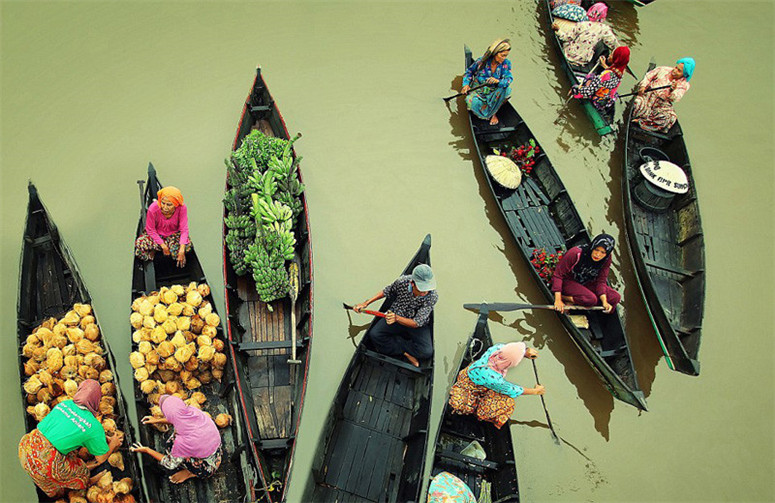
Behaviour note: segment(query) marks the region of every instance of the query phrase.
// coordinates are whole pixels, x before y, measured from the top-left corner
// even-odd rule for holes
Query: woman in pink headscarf
[[[202,411],[194,407],[188,406],[178,397],[171,395],[162,395],[158,401],[165,418],[157,418],[150,416],[143,417],[141,421],[145,425],[160,424],[170,424],[175,429],[166,442],[166,455],[136,443],[132,446],[131,451],[148,454],[158,461],[162,467],[173,473],[169,478],[172,483],[181,483],[193,477],[205,479],[213,475],[220,465],[223,454],[221,437],[217,427],[211,418]]]
[[[614,51],[616,47],[620,45],[610,26],[605,23],[608,7],[602,2],[597,2],[586,12],[589,20],[576,23],[571,29],[562,30],[557,22],[553,23],[552,28],[557,32],[557,36],[563,44],[563,51],[568,62],[576,67],[583,68],[591,62],[595,54],[595,49],[599,42],[608,47],[609,53]]]
[[[118,431],[108,438],[102,425],[98,419],[101,394],[100,384],[96,380],[87,379],[80,384],[72,400],[65,400],[56,405],[40,422],[37,427],[21,439],[18,450],[21,465],[39,488],[51,498],[62,497],[67,489],[81,490],[96,482],[103,475],[104,470],[90,478],[90,471],[106,461],[122,444],[124,435]],[[90,455],[96,456],[94,460],[87,462],[77,457],[77,450],[84,446]]]
[[[524,388],[505,380],[507,370],[519,364],[524,357],[532,359],[538,356],[536,349],[528,348],[521,342],[506,344],[496,344],[486,351],[482,356],[460,372],[455,383],[451,389],[449,403],[455,412],[462,414],[475,414],[479,420],[492,422],[498,429],[507,422],[513,412],[515,405],[514,399],[521,395],[544,395],[544,386],[538,385],[534,388]]]
[[[158,191],[156,200],[149,206],[146,217],[145,232],[137,238],[135,245],[135,255],[143,261],[153,260],[156,252],[161,250],[164,255],[172,257],[179,267],[184,267],[186,262],[185,254],[193,249],[189,237],[189,232],[187,210],[181,191],[175,187],[167,186]]]

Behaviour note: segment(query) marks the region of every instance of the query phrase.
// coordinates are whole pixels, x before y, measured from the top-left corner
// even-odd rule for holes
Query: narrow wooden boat
[[[28,335],[45,320],[52,317],[60,319],[77,303],[92,305],[92,299],[68,247],[60,236],[57,228],[40,199],[36,188],[30,182],[28,211],[22,248],[17,318],[19,349],[23,346]],[[122,471],[106,463],[94,470],[95,474],[104,469],[110,469],[115,481],[128,476],[135,482],[132,494],[137,501],[146,501],[142,488],[139,462],[129,451],[129,447],[137,437],[127,414],[126,402],[122,393],[116,368],[115,358],[103,333],[96,312],[92,308],[92,313],[100,330],[100,342],[107,365],[107,369],[112,371],[116,388],[116,427],[125,433],[124,443],[120,450],[123,456],[125,469]],[[25,413],[25,431],[29,432],[37,427],[37,420]],[[24,369],[24,358],[19,351],[20,374],[22,381],[26,380]],[[36,486],[39,502],[53,502]],[[27,407],[27,394],[22,390],[23,409]]]
[[[220,430],[224,449],[221,465],[212,477],[205,479],[193,478],[181,484],[173,484],[157,461],[146,455],[142,455],[144,478],[150,501],[169,503],[187,503],[199,501],[242,502],[249,498],[255,501],[255,489],[258,485],[254,477],[255,468],[244,451],[247,440],[241,418],[239,388],[234,386],[235,378],[234,366],[230,360],[224,369],[225,373],[220,383],[216,380],[197,388],[208,398],[202,408],[214,418],[221,413],[228,413],[235,420],[231,426]],[[194,248],[186,256],[186,265],[180,269],[171,257],[157,253],[153,261],[145,262],[133,257],[131,300],[157,291],[164,286],[187,285],[191,282],[208,283]],[[150,426],[139,425],[141,418],[151,413],[147,395],[141,391],[138,381],[133,380],[140,442],[159,452],[165,453],[165,441],[170,433],[162,433]],[[149,163],[147,184],[142,195],[142,202],[136,237],[144,231],[147,209],[156,197],[157,192],[163,187],[157,178],[153,165]],[[212,304],[214,313],[216,304],[210,294],[203,298]],[[217,329],[217,338],[225,338],[220,325]],[[137,350],[137,343],[132,342],[133,351]],[[231,353],[226,353],[228,358],[232,358]]]
[[[561,30],[571,29],[575,23],[564,19],[556,18],[552,15],[552,10],[550,4],[550,0],[544,0],[545,7],[547,11],[549,36],[552,40],[563,72],[568,79],[570,86],[583,83],[587,74],[592,70],[596,62],[594,61],[582,68],[571,64],[567,59],[563,50],[563,45],[556,33],[551,27],[554,22],[558,21]],[[591,121],[597,132],[602,136],[613,132],[614,112],[613,108],[604,113],[599,111],[589,100],[573,100],[580,104]]]
[[[306,197],[301,193],[303,210],[294,233],[296,238],[296,252],[300,259],[298,298],[294,305],[288,297],[272,302],[270,306],[259,300],[254,281],[250,274],[238,276],[231,263],[226,245],[227,226],[223,226],[223,260],[227,316],[227,333],[236,363],[240,368],[237,379],[245,414],[250,451],[256,462],[261,483],[266,490],[263,496],[268,501],[285,501],[304,401],[309,366],[313,324],[313,272],[309,220]],[[285,123],[258,67],[255,79],[242,111],[232,149],[236,150],[251,131],[258,128],[264,134],[288,140],[289,136]],[[300,364],[288,363],[292,355],[294,320],[296,333],[296,357]],[[227,178],[226,191],[231,188]]]
[[[533,267],[530,260],[535,250],[545,249],[549,254],[588,244],[591,240],[570,197],[545,152],[541,149],[530,176],[524,177],[516,190],[504,188],[493,179],[486,167],[485,157],[492,154],[495,148],[502,151],[528,143],[532,139],[541,148],[533,134],[518,113],[507,100],[498,112],[500,124],[493,126],[469,113],[470,124],[481,166],[492,193],[519,250],[548,302],[553,303],[554,297],[548,286]],[[586,314],[587,327],[576,326],[568,315],[558,315],[566,329],[589,363],[597,372],[614,397],[641,409],[646,410],[644,394],[639,388],[627,338],[618,313],[606,314],[591,311]],[[472,64],[471,50],[466,47],[466,65]]]
[[[313,466],[314,486],[305,500],[319,502],[420,502],[428,437],[433,378],[433,358],[418,368],[409,363],[386,356],[369,349],[369,333],[378,319],[375,318],[356,350],[339,387],[326,423]],[[401,274],[409,274],[419,264],[430,264],[431,236],[427,234],[419,250]],[[379,310],[386,312],[393,303],[393,298],[387,298]]]
[[[701,339],[705,292],[705,269],[704,238],[699,209],[698,198],[688,154],[679,121],[665,134],[646,131],[630,120],[632,112],[630,107],[626,124],[626,146],[622,178],[626,235],[638,282],[651,319],[670,368],[691,375],[699,375],[700,367],[698,356]],[[655,189],[644,179],[639,168],[650,160],[666,160],[682,168],[688,179],[688,192],[677,195]]]
[[[464,481],[479,500],[483,483],[490,486],[490,500],[504,503],[520,501],[517,473],[511,432],[508,424],[499,429],[489,422],[481,421],[472,415],[454,414],[447,400],[443,409],[441,422],[437,434],[431,475],[434,476],[443,471],[449,472]],[[473,334],[469,337],[458,367],[458,373],[486,352],[493,344],[488,324],[488,311],[485,304],[480,312]],[[486,458],[483,460],[460,453],[473,441],[478,442],[485,450]],[[458,378],[456,373],[452,383]]]

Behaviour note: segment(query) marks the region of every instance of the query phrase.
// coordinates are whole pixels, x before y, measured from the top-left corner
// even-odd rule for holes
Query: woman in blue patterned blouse
[[[468,109],[478,117],[484,120],[489,120],[491,125],[498,124],[499,120],[495,114],[511,93],[510,86],[513,80],[511,70],[512,66],[507,57],[511,49],[510,39],[498,39],[489,46],[482,57],[478,59],[466,70],[463,81],[462,93],[467,94],[466,101]],[[483,84],[487,85],[469,93],[472,88]]]
[[[538,354],[535,349],[529,348],[522,342],[505,344],[497,344],[488,349],[482,356],[460,372],[455,383],[451,389],[449,403],[455,412],[461,414],[475,414],[478,420],[492,422],[498,428],[502,427],[509,419],[515,407],[515,398],[521,395],[543,395],[545,390],[541,384],[533,388],[525,388],[507,381],[505,377],[508,369],[517,366],[524,357],[535,359]]]

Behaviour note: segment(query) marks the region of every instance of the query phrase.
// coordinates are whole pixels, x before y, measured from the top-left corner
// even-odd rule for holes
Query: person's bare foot
[[[419,367],[419,362],[416,358],[409,354],[405,352],[404,355],[410,363],[416,367]]]
[[[179,484],[195,476],[195,475],[188,470],[184,469],[177,472],[169,477],[169,478],[172,483]]]
[[[497,125],[499,122],[499,120],[496,115],[493,115],[491,119],[490,120],[490,125]]]

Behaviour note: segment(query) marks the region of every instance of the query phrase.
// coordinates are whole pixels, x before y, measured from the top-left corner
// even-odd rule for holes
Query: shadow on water
[[[352,312],[348,310],[346,311],[348,318],[348,337],[352,342],[354,347],[357,347],[356,339],[358,335],[365,331],[370,325],[370,321],[364,325],[354,325],[352,317]]]
[[[626,303],[623,320],[630,346],[640,386],[646,397],[650,395],[656,372],[656,368],[663,355],[643,301],[632,263],[625,225],[623,221],[622,179],[625,144],[625,135],[621,134],[609,161],[610,172],[608,186],[611,195],[608,206],[607,220],[620,229],[617,236],[619,257],[618,285],[626,285],[622,292]],[[623,123],[619,130],[624,131]]]
[[[588,364],[554,313],[540,313],[524,312],[524,317],[508,325],[499,313],[491,312],[488,319],[516,330],[539,349],[548,348],[555,357],[562,365],[569,380],[576,388],[579,396],[594,419],[596,429],[605,439],[609,440],[609,423],[614,404],[613,399],[594,371]],[[512,241],[513,237],[508,229],[492,196],[478,159],[474,154],[476,149],[471,134],[465,105],[450,106],[450,125],[454,136],[459,139],[452,143],[463,159],[473,162],[474,173],[485,208],[485,213],[491,226],[499,233],[504,244]],[[516,299],[529,299],[541,303],[545,301],[516,247],[505,245],[501,248],[497,248],[504,256],[517,282]],[[496,299],[503,302],[508,299]],[[550,335],[557,334],[556,338]]]

